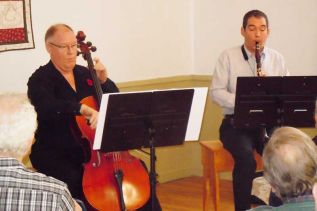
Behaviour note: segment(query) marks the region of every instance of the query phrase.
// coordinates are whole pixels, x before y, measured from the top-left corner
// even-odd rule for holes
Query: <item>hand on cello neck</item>
[[[94,64],[94,68],[96,72],[96,74],[98,78],[99,79],[101,84],[105,83],[108,78],[107,68],[106,70],[106,68],[100,60],[99,58],[95,57],[93,60]]]

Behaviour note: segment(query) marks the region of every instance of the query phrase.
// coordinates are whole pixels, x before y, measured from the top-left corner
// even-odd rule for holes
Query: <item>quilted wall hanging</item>
[[[17,50],[34,48],[34,44],[32,27],[31,16],[31,0],[0,0],[0,52],[12,50]]]

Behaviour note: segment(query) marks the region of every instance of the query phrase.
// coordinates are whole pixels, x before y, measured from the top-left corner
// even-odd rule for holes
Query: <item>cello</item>
[[[102,153],[99,151],[92,149],[95,134],[95,130],[90,128],[86,119],[82,116],[76,116],[76,121],[83,136],[89,141],[91,152],[91,160],[85,164],[82,184],[85,196],[89,203],[95,208],[99,210],[116,211],[134,210],[143,206],[148,200],[150,196],[150,186],[149,177],[147,172],[140,160],[131,155],[128,151]],[[76,36],[78,44],[79,52],[88,63],[88,67],[93,83],[95,91],[95,97],[91,96],[85,98],[81,100],[81,104],[85,104],[98,111],[103,92],[98,78],[96,73],[90,51],[95,51],[96,49],[90,42],[84,43],[86,35],[80,30]]]

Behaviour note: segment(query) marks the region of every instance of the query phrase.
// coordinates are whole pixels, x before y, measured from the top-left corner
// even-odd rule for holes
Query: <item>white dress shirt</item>
[[[248,56],[246,61],[244,57],[241,49],[241,45],[230,49],[225,50],[220,56],[217,62],[213,76],[210,93],[213,100],[215,102],[221,106],[223,110],[223,114],[225,115],[234,113],[235,98],[237,78],[239,76],[257,76],[255,56],[250,53],[244,46],[244,48]],[[287,76],[290,74],[285,66],[284,59],[282,55],[276,51],[265,46],[261,54],[262,72],[267,76]]]

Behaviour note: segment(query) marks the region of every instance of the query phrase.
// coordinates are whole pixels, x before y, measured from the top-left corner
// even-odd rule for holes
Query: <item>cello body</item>
[[[150,185],[148,173],[141,161],[133,156],[127,151],[103,153],[93,149],[95,130],[90,128],[86,119],[82,116],[76,116],[76,122],[82,134],[90,143],[91,154],[91,158],[89,162],[85,163],[83,179],[82,183],[85,196],[89,203],[95,208],[101,211],[118,211],[122,210],[122,203],[124,203],[124,210],[134,210],[143,206],[148,200],[150,196]],[[81,104],[85,104],[90,107],[98,111],[101,98],[101,87],[99,83],[99,90],[97,90],[97,101],[92,95],[81,100]],[[88,62],[89,70],[93,73],[92,78],[94,83],[97,83],[95,70],[93,68],[93,63],[89,52],[84,56],[88,57]],[[119,171],[122,175],[122,184],[118,184],[115,173]],[[77,39],[81,45],[84,38]],[[87,49],[85,45],[82,49]]]

